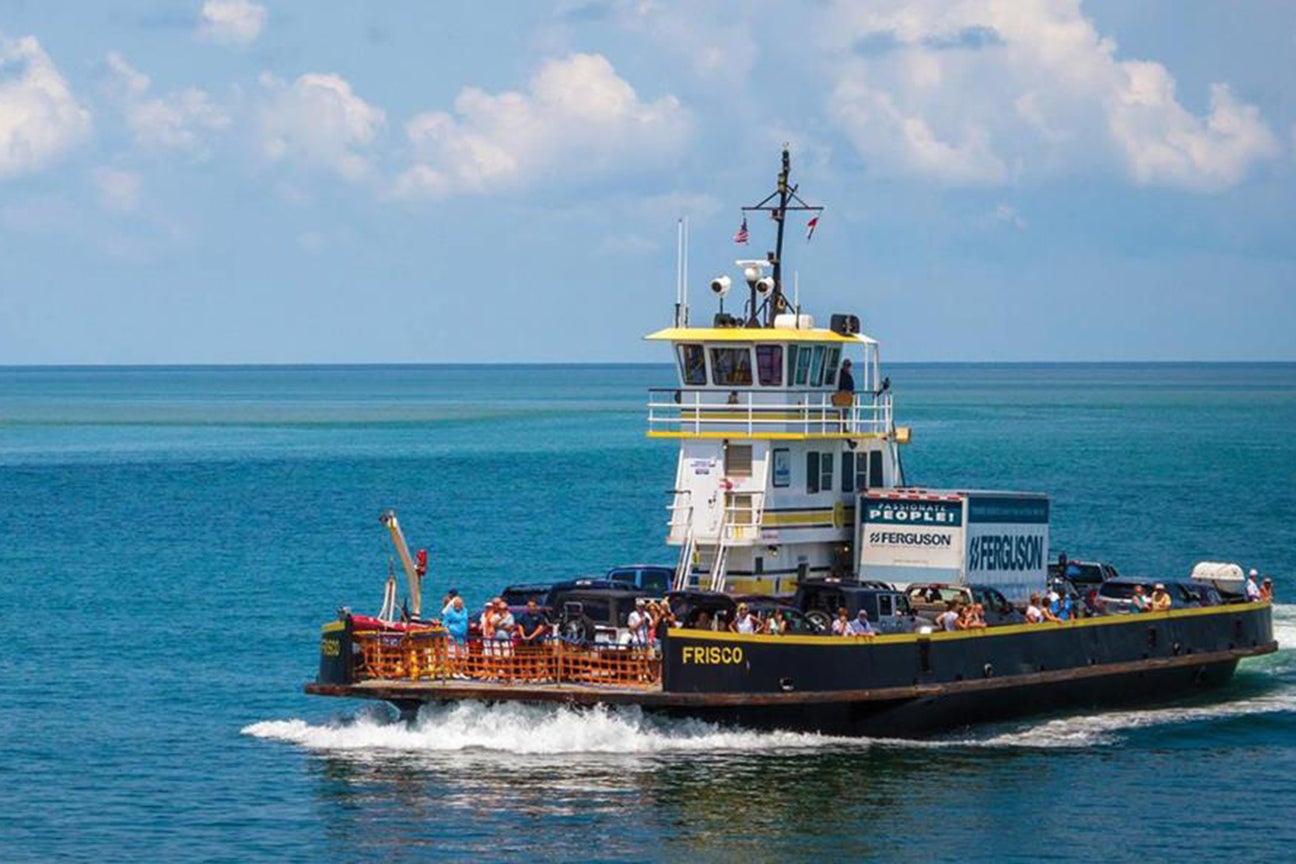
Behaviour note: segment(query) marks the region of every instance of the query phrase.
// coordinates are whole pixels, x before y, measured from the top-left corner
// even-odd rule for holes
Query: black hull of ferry
[[[654,711],[668,717],[696,719],[728,726],[762,730],[810,732],[837,736],[891,738],[923,737],[982,724],[1043,714],[1154,706],[1192,697],[1229,684],[1239,659],[1230,659],[1183,668],[1159,669],[1053,683],[1024,683],[989,691],[955,693],[894,699],[890,701],[818,702],[789,705],[780,704],[669,707]]]
[[[1228,684],[1241,658],[1274,652],[1271,607],[1265,603],[1093,619],[1066,624],[1024,625],[969,632],[878,638],[871,643],[848,639],[833,641],[787,637],[788,642],[713,634],[672,633],[664,652],[664,691],[714,699],[725,693],[743,693],[743,703],[666,707],[666,713],[755,728],[809,731],[843,735],[920,736],[979,723],[1048,712],[1151,705],[1189,697]]]
[[[533,685],[456,681],[351,681],[336,660],[351,652],[330,647],[326,632],[319,680],[305,689],[312,694],[389,701],[410,717],[421,704],[471,700],[491,702],[556,703],[576,706],[634,705],[652,714],[699,719],[730,726],[874,737],[920,737],[986,722],[1053,712],[1154,705],[1192,697],[1228,683],[1241,659],[1275,652],[1270,604],[1253,604],[1092,619],[1065,624],[1020,625],[968,632],[883,636],[871,641],[831,637],[755,636],[682,630],[671,631],[662,648],[661,688]]]

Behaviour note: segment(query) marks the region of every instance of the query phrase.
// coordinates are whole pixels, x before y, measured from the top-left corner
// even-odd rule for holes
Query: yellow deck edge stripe
[[[857,646],[861,644],[900,644],[926,639],[937,641],[986,638],[1032,632],[1048,628],[1073,629],[1129,623],[1133,620],[1154,621],[1257,610],[1270,605],[1267,601],[1250,603],[1133,614],[1124,614],[1083,619],[1057,624],[1052,623],[1008,625],[975,630],[955,631],[934,631],[929,634],[880,634],[870,640],[864,637],[846,637],[834,635],[790,635],[744,634],[695,630],[673,629],[668,631],[669,637],[696,638],[711,641],[763,642],[793,644]]]

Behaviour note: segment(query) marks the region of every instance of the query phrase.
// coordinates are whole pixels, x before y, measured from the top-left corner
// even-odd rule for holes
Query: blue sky
[[[665,359],[642,335],[668,323],[674,286],[676,217],[691,218],[694,320],[711,315],[705,282],[771,242],[768,222],[752,221],[753,246],[733,246],[740,210],[771,190],[781,142],[790,141],[803,196],[828,208],[810,245],[795,231],[786,256],[810,312],[857,311],[891,360],[1296,360],[1296,3],[1001,0],[715,4],[636,0],[470,4],[148,0],[75,4],[0,0],[0,363],[643,361]]]

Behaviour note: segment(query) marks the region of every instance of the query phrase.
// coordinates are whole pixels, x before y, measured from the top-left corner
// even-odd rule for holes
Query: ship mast
[[[743,207],[743,212],[769,212],[777,225],[775,250],[767,254],[767,258],[773,269],[774,286],[768,298],[758,308],[756,286],[750,286],[750,313],[746,323],[748,327],[773,326],[775,316],[787,309],[787,302],[783,291],[782,272],[783,245],[787,213],[801,211],[820,213],[824,207],[807,205],[797,194],[798,186],[790,184],[790,152],[786,143],[782,151],[782,162],[776,190],[756,205]],[[765,318],[761,322],[762,312]]]

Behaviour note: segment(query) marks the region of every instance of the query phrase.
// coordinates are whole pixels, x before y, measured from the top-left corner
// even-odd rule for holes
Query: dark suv
[[[671,590],[675,572],[673,566],[636,564],[616,567],[609,570],[604,578],[608,581],[640,588],[655,594],[658,598],[663,597]]]
[[[932,626],[932,621],[919,615],[912,608],[904,592],[896,590],[889,583],[833,577],[814,577],[800,581],[792,604],[818,626],[829,629],[840,608],[846,608],[849,617],[854,618],[861,607],[866,611],[874,628],[880,633],[906,633]]]
[[[654,592],[601,580],[577,580],[554,586],[549,592],[546,603],[558,634],[569,641],[581,644],[622,645],[630,642],[627,619],[639,599],[653,599],[657,596]]]

